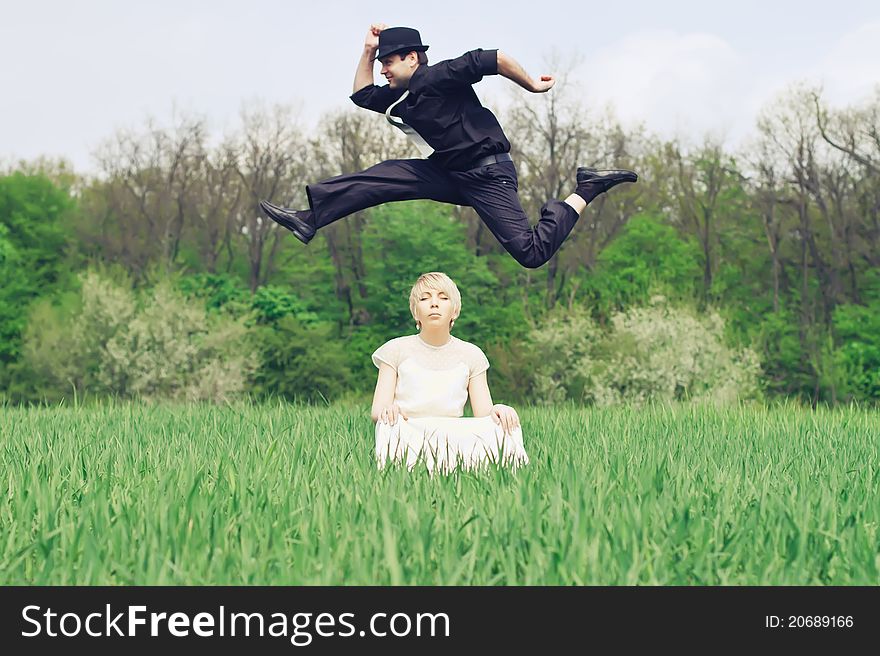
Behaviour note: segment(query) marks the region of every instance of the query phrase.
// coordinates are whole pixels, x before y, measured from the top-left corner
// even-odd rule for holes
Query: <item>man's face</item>
[[[399,88],[408,88],[410,80],[414,71],[418,64],[417,56],[415,52],[411,52],[407,54],[393,54],[383,58],[380,61],[382,65],[381,74],[386,77],[390,87],[394,89]]]

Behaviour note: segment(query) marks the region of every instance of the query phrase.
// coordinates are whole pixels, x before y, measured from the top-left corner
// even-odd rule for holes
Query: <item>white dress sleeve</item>
[[[478,375],[486,371],[490,366],[489,362],[482,349],[475,345],[472,345],[467,362],[469,369],[469,380]]]
[[[398,339],[392,339],[381,346],[371,355],[372,361],[377,368],[380,368],[380,363],[385,363],[389,365],[397,372],[400,361],[400,344]]]

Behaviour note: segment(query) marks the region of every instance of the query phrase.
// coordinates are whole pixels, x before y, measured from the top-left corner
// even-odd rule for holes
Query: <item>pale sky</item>
[[[456,0],[379,3],[345,0],[299,2],[275,0],[156,0],[138,3],[121,0],[0,0],[0,162],[40,156],[67,157],[81,173],[94,170],[93,151],[118,128],[140,127],[148,116],[168,123],[174,108],[207,116],[215,134],[234,127],[243,102],[298,103],[308,126],[327,110],[354,107],[348,98],[366,30],[372,21],[419,28],[432,63],[478,47],[503,49],[535,76],[551,72],[544,64],[553,53],[579,62],[572,75],[586,105],[597,109],[610,102],[624,122],[642,121],[653,132],[698,140],[707,131],[718,133],[734,144],[751,132],[757,111],[796,79],[822,83],[832,104],[850,104],[866,98],[880,81],[880,3],[857,0],[842,2],[747,0],[724,4],[690,1],[596,3],[553,0]],[[528,93],[503,78],[489,77],[475,87],[485,104],[504,105],[513,93]]]

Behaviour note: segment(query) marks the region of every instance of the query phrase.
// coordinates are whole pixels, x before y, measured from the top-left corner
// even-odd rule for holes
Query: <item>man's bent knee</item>
[[[512,254],[519,264],[526,268],[535,269],[540,267],[547,262],[549,258],[546,258],[533,250],[529,250]]]

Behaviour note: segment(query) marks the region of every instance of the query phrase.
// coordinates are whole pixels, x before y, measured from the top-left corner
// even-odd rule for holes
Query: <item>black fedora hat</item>
[[[426,51],[429,46],[422,44],[420,34],[416,29],[405,27],[391,27],[381,31],[379,35],[379,42],[378,51],[375,59],[380,59],[393,54],[400,53],[406,53],[412,51]]]

